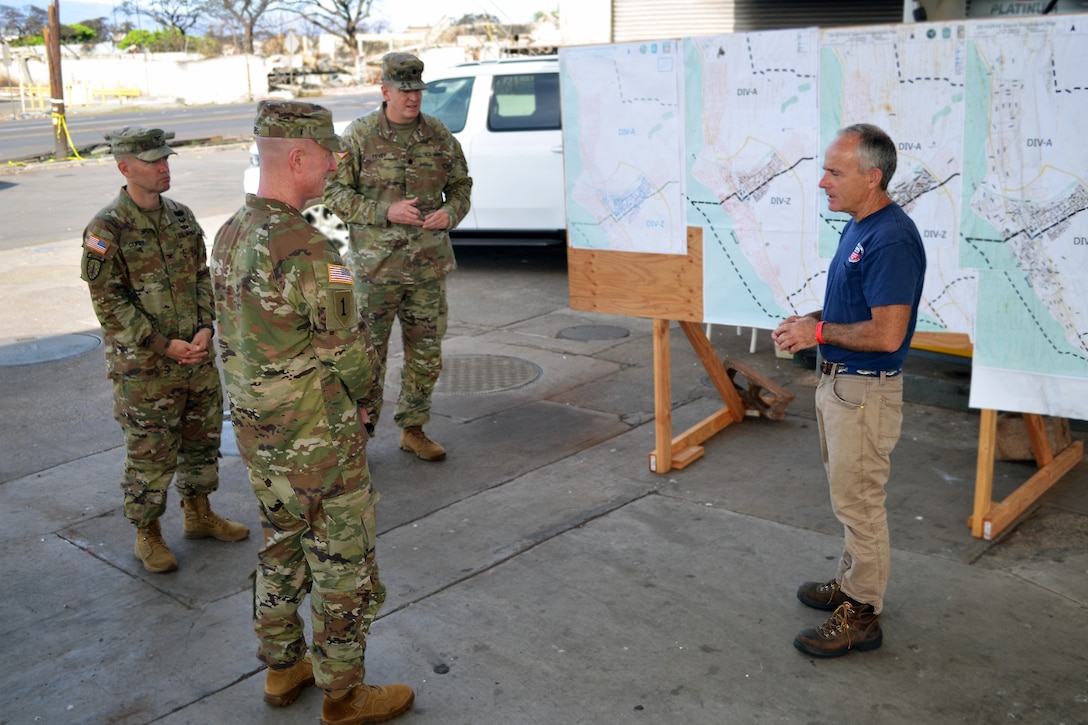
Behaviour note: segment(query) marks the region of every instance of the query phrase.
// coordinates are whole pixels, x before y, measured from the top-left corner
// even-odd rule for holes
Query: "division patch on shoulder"
[[[89,281],[95,280],[100,273],[102,268],[102,260],[94,257],[86,256],[83,263],[85,279]]]
[[[328,330],[350,329],[358,325],[358,315],[353,290],[341,289],[329,289],[327,293],[326,316],[326,326]]]

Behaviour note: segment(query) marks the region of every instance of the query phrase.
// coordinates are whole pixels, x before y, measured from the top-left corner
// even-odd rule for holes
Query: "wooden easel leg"
[[[1044,420],[1042,415],[1024,413],[1022,418],[1038,468],[1043,468],[1054,460],[1054,453],[1047,434]]]
[[[698,326],[694,323],[680,321],[680,327],[685,334],[708,374],[712,382],[725,403],[734,422],[740,422],[745,417],[745,407],[736,389],[712,346],[705,336],[701,335]]]
[[[655,450],[650,457],[650,470],[659,473],[668,472],[672,467],[671,374],[670,341],[669,320],[654,319],[653,324],[654,392],[655,418]]]
[[[972,535],[978,538],[990,539],[989,523],[986,519],[992,505],[992,498],[994,463],[997,425],[997,410],[982,409],[980,419],[980,428],[976,475],[976,482],[973,515],[971,521]]]
[[[999,503],[992,501],[994,462],[996,447],[997,412],[993,410],[982,410],[981,415],[974,511],[969,523],[974,537],[991,540],[1010,525],[1065,474],[1083,459],[1083,442],[1075,441],[1055,455],[1046,433],[1043,417],[1037,414],[1022,414],[1039,470]]]
[[[737,370],[729,368],[717,356],[711,344],[697,323],[679,320],[679,324],[725,403],[724,407],[674,438],[672,436],[670,333],[670,320],[654,318],[653,329],[655,412],[655,450],[649,455],[649,467],[652,472],[664,473],[674,468],[683,469],[702,456],[705,451],[701,443],[730,425],[744,420],[747,408],[731,377]],[[766,380],[762,385],[775,388],[777,392],[771,395],[775,401],[773,405],[764,398],[754,408],[761,412],[769,411],[780,419],[784,407],[794,397]],[[748,369],[747,377],[758,377],[754,370]],[[755,382],[750,379],[747,392],[751,392]]]

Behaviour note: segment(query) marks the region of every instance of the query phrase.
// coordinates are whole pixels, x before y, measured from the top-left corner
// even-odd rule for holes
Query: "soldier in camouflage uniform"
[[[118,168],[127,182],[115,199],[94,217],[83,233],[82,279],[88,283],[93,307],[103,328],[108,373],[113,383],[115,412],[127,445],[123,480],[124,514],[137,528],[135,553],[149,572],[176,570],[178,561],[162,538],[159,519],[165,508],[168,488],[174,473],[184,512],[184,537],[237,541],[246,538],[249,528],[213,513],[207,496],[218,488],[218,460],[222,419],[222,394],[214,357],[208,352],[213,334],[214,308],[203,232],[189,208],[161,195],[170,188],[169,154],[173,154],[161,129],[130,127],[107,134]]]
[[[395,318],[400,320],[404,353],[401,388],[393,421],[402,429],[400,447],[426,460],[444,460],[446,450],[427,436],[422,428],[430,419],[431,396],[442,367],[441,344],[447,325],[446,275],[456,267],[449,233],[468,213],[472,183],[461,146],[439,119],[420,112],[423,62],[409,53],[390,53],[383,58],[382,108],[353,121],[344,132],[345,154],[325,190],[324,203],[349,226],[350,254],[361,306],[369,318],[372,338],[381,360],[380,384],[384,379],[390,333]],[[370,414],[375,424],[381,412],[382,397],[379,393]]]
[[[265,540],[260,552],[255,589],[255,630],[259,641],[258,658],[267,665],[265,701],[278,707],[292,703],[304,687],[315,682],[325,690],[321,720],[328,725],[382,721],[408,711],[415,695],[407,685],[372,686],[364,684],[365,637],[385,597],[375,558],[377,493],[372,490],[366,455],[368,409],[374,402],[378,361],[356,303],[352,274],[332,243],[307,223],[300,212],[308,200],[318,197],[342,147],[333,130],[331,113],[318,105],[294,101],[261,101],[254,126],[261,163],[260,189],[217,233],[212,255],[215,301],[220,321],[220,352],[237,442],[259,504]],[[313,645],[309,655],[298,607],[310,592]]]

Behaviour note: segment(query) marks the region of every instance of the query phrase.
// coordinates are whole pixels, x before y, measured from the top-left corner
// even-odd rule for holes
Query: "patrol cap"
[[[400,52],[385,54],[382,59],[382,79],[402,91],[424,90],[426,86],[422,79],[424,64],[420,59],[410,53]]]
[[[161,129],[138,126],[130,126],[119,130],[106,133],[105,137],[109,141],[112,154],[116,157],[124,155],[132,155],[144,162],[154,162],[176,152],[166,144],[166,139],[174,137],[173,133],[168,134]]]
[[[285,138],[309,138],[331,151],[339,152],[344,150],[339,137],[335,134],[331,112],[322,106],[308,102],[281,100],[264,100],[259,103],[254,122],[254,135],[260,137]]]

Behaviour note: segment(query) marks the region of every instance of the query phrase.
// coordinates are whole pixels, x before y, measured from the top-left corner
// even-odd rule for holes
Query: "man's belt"
[[[823,361],[820,368],[823,375],[844,375],[842,374],[876,377],[883,375],[885,377],[893,377],[901,374],[901,369],[887,371],[863,369],[859,369],[842,363],[836,363],[828,361]]]

